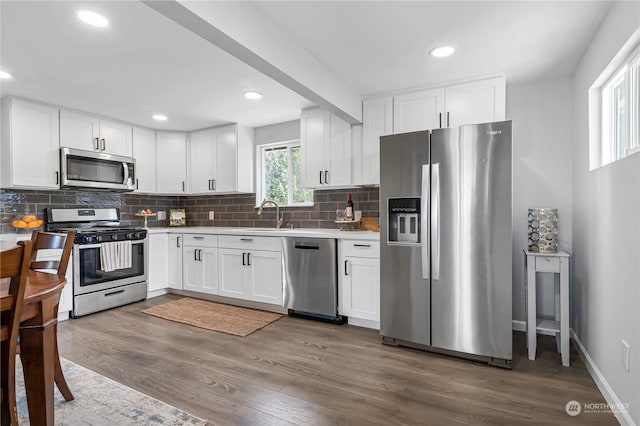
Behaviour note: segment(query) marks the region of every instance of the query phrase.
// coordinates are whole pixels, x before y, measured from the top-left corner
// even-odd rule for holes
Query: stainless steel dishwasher
[[[336,239],[292,237],[284,237],[283,242],[284,290],[284,305],[292,316],[303,316],[309,318],[341,323],[342,319],[337,312],[338,303],[337,288],[337,252]]]

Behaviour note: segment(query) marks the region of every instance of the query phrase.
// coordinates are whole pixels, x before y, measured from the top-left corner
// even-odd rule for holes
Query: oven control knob
[[[145,235],[144,232],[137,232],[135,235],[136,238],[140,239],[144,238]]]
[[[112,236],[111,234],[111,238],[112,240],[116,240],[118,239],[118,235],[117,234],[113,234]]]
[[[127,233],[126,235],[125,233],[125,238],[127,239],[131,239],[134,238],[135,234],[133,233]]]
[[[91,243],[93,241],[93,237],[91,236],[85,236],[83,240],[84,243]]]
[[[101,242],[103,240],[102,236],[99,235],[95,237],[96,242]]]

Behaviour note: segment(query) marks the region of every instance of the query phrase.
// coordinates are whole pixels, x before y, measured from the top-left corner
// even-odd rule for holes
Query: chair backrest
[[[31,254],[30,265],[30,269],[35,270],[51,269],[56,270],[56,275],[63,278],[66,273],[75,237],[73,230],[63,234],[55,233],[50,233],[38,231],[34,231],[31,240],[33,248]],[[60,258],[55,260],[37,260],[39,250],[48,250],[50,249],[58,249],[62,250]]]
[[[9,331],[0,333],[3,341],[17,339],[21,312],[23,303],[32,246],[31,241],[19,241],[18,246],[0,251],[0,279],[10,279],[8,294],[3,296],[0,303],[2,314],[2,323],[3,329]]]

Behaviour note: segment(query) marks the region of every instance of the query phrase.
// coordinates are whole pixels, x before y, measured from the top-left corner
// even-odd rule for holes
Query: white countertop
[[[379,241],[380,233],[371,231],[342,231],[335,229],[313,228],[279,229],[271,228],[249,228],[227,227],[154,227],[148,229],[149,234],[162,233],[197,234],[224,235],[241,235],[282,237],[283,236],[317,238],[350,239],[360,240]]]
[[[287,236],[296,237],[319,238],[348,239],[358,240],[379,241],[380,237],[380,232],[364,231],[342,231],[335,229],[312,228],[283,229],[277,230],[274,228],[249,228],[227,227],[155,227],[147,229],[150,234],[165,233],[190,234],[231,235],[269,236],[278,237]],[[0,234],[0,242],[6,242],[1,246],[8,245],[13,245],[18,239],[30,239],[31,233],[7,233],[5,234]]]

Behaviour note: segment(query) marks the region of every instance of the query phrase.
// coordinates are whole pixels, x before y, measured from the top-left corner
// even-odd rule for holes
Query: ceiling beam
[[[143,0],[146,5],[250,66],[266,75],[315,104],[333,113],[352,124],[360,124],[362,119],[361,95],[346,84],[331,71],[295,42],[279,27],[248,2],[188,1],[173,0],[169,1]]]

